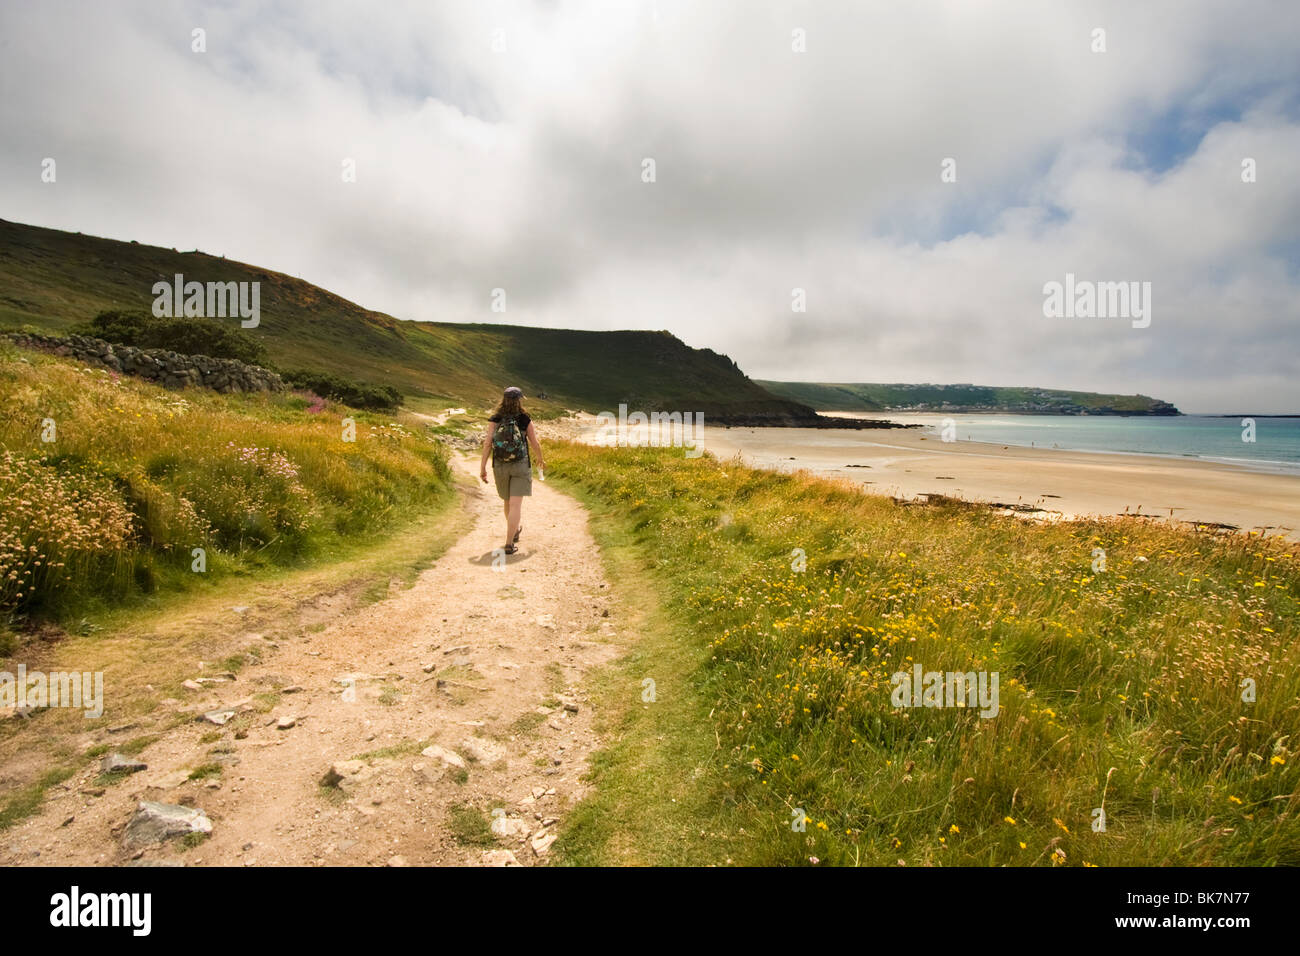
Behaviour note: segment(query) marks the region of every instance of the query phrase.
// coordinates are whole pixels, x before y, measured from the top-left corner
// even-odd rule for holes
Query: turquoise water
[[[1205,459],[1279,473],[1300,474],[1300,418],[1255,418],[1254,442],[1243,441],[1243,417],[1228,418],[1194,415],[1174,417],[1044,416],[1022,415],[957,415],[950,416],[956,424],[956,439],[1095,452],[1146,454]],[[899,420],[925,420],[927,433],[939,434],[941,415],[930,414],[922,416],[889,416]]]

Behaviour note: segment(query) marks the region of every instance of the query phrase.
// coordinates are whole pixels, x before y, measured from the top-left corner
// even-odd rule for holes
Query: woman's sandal
[[[508,555],[512,554],[517,553],[518,549],[513,543],[504,548],[504,553]]]
[[[515,534],[513,539],[513,543],[517,543],[519,539],[522,532],[522,525],[520,525]]]

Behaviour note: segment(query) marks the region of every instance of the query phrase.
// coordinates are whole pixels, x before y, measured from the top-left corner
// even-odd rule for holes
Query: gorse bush
[[[618,509],[662,582],[667,611],[709,651],[695,684],[713,724],[700,732],[719,741],[718,762],[699,778],[732,814],[745,862],[946,865],[1167,865],[1300,863],[1300,755],[1300,558],[1294,543],[1241,536],[1221,538],[1164,525],[1114,519],[1052,525],[1030,523],[961,504],[907,507],[835,481],[765,472],[669,449],[602,449],[560,445],[548,455],[552,473]],[[920,663],[925,671],[998,672],[1000,708],[992,719],[965,708],[895,708],[891,677]],[[1092,569],[1097,548],[1105,552],[1105,569]]]
[[[206,318],[190,317],[158,318],[147,312],[109,311],[99,314],[89,322],[73,327],[73,332],[116,343],[144,348],[163,349],[186,355],[204,355],[214,358],[233,359],[255,365],[268,366],[267,350],[258,342],[241,331],[236,323]]]
[[[432,438],[391,424],[358,417],[354,442],[343,441],[342,414],[284,393],[222,396],[200,389],[177,394],[131,378],[41,355],[0,350],[0,399],[7,411],[0,425],[0,570],[0,610],[58,613],[89,599],[116,600],[161,586],[188,587],[205,576],[192,572],[195,548],[204,548],[208,577],[263,563],[290,563],[315,553],[341,535],[371,535],[395,523],[407,509],[436,501],[451,485],[446,449]],[[46,422],[52,426],[53,441],[41,441]]]
[[[402,395],[397,389],[387,385],[373,385],[355,382],[334,374],[299,369],[282,373],[283,379],[291,385],[357,408],[376,410],[393,410],[402,404]]]

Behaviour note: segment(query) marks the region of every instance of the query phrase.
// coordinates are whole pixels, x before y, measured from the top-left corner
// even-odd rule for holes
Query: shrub
[[[214,358],[233,359],[250,364],[266,366],[268,362],[266,349],[229,322],[204,318],[157,318],[148,313],[118,310],[103,312],[87,323],[74,327],[74,332],[121,344],[145,348],[165,349],[188,355],[204,355]]]
[[[332,374],[301,369],[284,372],[282,377],[289,384],[295,387],[312,391],[318,395],[338,401],[356,408],[379,410],[391,410],[401,406],[402,394],[391,386],[359,383]]]

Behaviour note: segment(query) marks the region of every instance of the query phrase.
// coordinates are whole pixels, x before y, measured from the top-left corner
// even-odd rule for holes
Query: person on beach
[[[544,471],[544,457],[531,418],[522,406],[523,392],[517,387],[507,387],[504,392],[502,400],[490,418],[482,449],[480,479],[487,483],[486,463],[490,452],[493,462],[493,471],[497,490],[504,503],[507,531],[504,552],[512,555],[522,531],[521,522],[522,497],[531,495],[531,464],[528,445],[535,449],[538,468]]]

